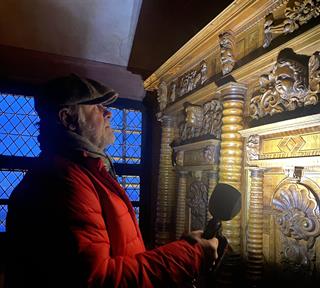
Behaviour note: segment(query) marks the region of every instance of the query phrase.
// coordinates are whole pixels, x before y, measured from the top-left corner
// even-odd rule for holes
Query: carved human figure
[[[186,103],[185,106],[185,120],[183,124],[182,125],[181,134],[181,138],[183,141],[191,138],[199,136],[200,132],[203,122],[203,109],[201,106],[189,104],[190,103]]]
[[[173,102],[175,101],[176,97],[176,82],[174,82],[171,84],[170,97],[170,101]]]
[[[208,78],[207,73],[207,65],[205,61],[202,61],[200,67],[201,80],[200,81],[202,85],[207,79]]]
[[[167,86],[165,82],[161,82],[157,91],[157,99],[159,103],[159,105],[160,111],[164,110],[167,104]]]
[[[227,74],[231,72],[235,64],[235,61],[233,53],[233,46],[234,48],[233,38],[232,34],[229,32],[224,32],[219,35],[220,45],[220,51],[221,55],[220,62],[221,60],[222,71],[223,75]]]
[[[283,100],[288,100],[291,104],[287,106],[288,110],[292,110],[296,108],[296,106],[302,106],[304,101],[303,101],[308,91],[307,64],[308,59],[302,55],[298,55],[294,53],[292,49],[284,49],[279,53],[277,63],[273,66],[272,77],[274,77],[275,89]]]

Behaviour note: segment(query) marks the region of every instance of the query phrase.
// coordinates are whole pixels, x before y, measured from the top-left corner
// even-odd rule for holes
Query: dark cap
[[[70,74],[70,75],[57,78],[50,80],[45,84],[43,86],[35,99],[35,106],[36,110],[46,107],[57,107],[67,105],[85,104],[89,105],[100,104],[108,105],[112,103],[117,99],[118,95],[114,90],[94,80],[86,78],[82,78],[74,74]]]

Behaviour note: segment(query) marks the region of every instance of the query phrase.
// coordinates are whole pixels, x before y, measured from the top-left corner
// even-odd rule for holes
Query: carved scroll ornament
[[[287,48],[279,52],[277,61],[272,70],[269,74],[261,75],[259,80],[260,84],[259,90],[253,94],[250,103],[250,116],[253,118],[258,119],[267,115],[271,115],[285,111],[295,110],[296,108],[318,103],[319,99],[320,67],[320,61],[319,52],[315,52],[309,59],[308,56],[295,54],[292,49]]]
[[[185,104],[185,119],[180,128],[180,138],[182,142],[190,139],[199,137],[207,135],[211,135],[215,138],[219,139],[221,134],[222,114],[222,106],[219,100],[213,100],[208,102],[201,106],[188,103]]]
[[[264,27],[264,31],[265,37],[263,47],[265,48],[269,46],[272,40],[274,35],[279,34],[284,34],[291,33],[297,29],[302,25],[306,23],[312,19],[318,17],[320,14],[320,0],[290,0],[286,6],[284,14],[284,18],[275,20],[272,13],[266,16]]]
[[[235,64],[235,60],[233,52],[234,50],[234,39],[233,35],[229,32],[224,32],[219,35],[220,47],[221,58],[220,58],[223,76],[231,72],[232,71]]]
[[[313,269],[315,257],[315,243],[316,239],[320,234],[320,216],[317,195],[307,187],[302,184],[285,184],[277,190],[272,201],[273,209],[276,218],[276,222],[281,232],[281,241],[282,247],[281,252],[282,262],[285,268],[291,271],[298,272],[304,271],[306,273],[311,273]]]

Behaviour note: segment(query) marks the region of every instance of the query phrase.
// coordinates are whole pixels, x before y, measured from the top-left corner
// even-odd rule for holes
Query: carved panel
[[[313,56],[309,58],[308,56],[295,54],[293,50],[288,48],[280,51],[276,64],[273,67],[272,71],[268,74],[261,75],[259,80],[260,84],[260,87],[258,91],[254,92],[250,102],[250,116],[253,118],[258,119],[268,115],[273,115],[280,112],[294,110],[299,107],[318,104],[319,98],[320,68],[319,52],[315,52]],[[308,69],[309,71],[309,78],[308,75]]]
[[[188,103],[185,104],[185,117],[184,121],[180,126],[180,142],[185,142],[192,139],[197,138],[208,135],[214,138],[219,139],[221,134],[222,106],[219,100],[213,100],[208,102],[203,105],[195,105]]]
[[[319,200],[316,194],[309,188],[302,184],[297,184],[289,183],[281,186],[276,192],[272,200],[272,207],[278,228],[281,232],[280,240],[281,242],[281,262],[283,265],[284,269],[296,273],[303,273],[312,274],[314,267],[315,255],[315,242],[320,234],[320,218],[318,201]]]
[[[211,164],[218,164],[220,146],[218,144],[216,145],[211,145],[204,147],[206,148],[197,149],[190,151],[185,151],[184,154],[184,166],[193,166]]]
[[[283,18],[275,19],[272,13],[266,16],[264,27],[264,31],[265,37],[263,47],[265,48],[269,46],[274,36],[280,34],[284,34],[291,33],[296,30],[302,25],[308,22],[313,18],[319,17],[320,13],[320,2],[317,0],[290,0],[285,8]]]
[[[207,213],[208,193],[208,188],[202,181],[197,179],[191,183],[189,192],[187,204],[189,208],[191,213],[190,217],[191,223],[188,223],[192,230],[200,230],[204,229],[206,222]]]
[[[281,137],[276,137],[262,138],[259,159],[263,159],[284,158],[292,157],[315,156],[320,155],[320,132],[312,132],[310,133],[302,133],[299,135],[293,135]]]

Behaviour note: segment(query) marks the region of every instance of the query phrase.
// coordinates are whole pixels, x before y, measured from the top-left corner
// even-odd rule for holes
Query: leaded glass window
[[[125,109],[110,108],[111,113],[112,111],[111,125],[114,130],[115,136],[115,140],[114,145],[109,146],[106,150],[113,159],[115,163],[136,164],[140,164],[141,158],[141,146],[142,124],[142,112],[137,110]]]
[[[0,94],[0,155],[15,156],[24,156],[31,157],[38,156],[40,152],[39,144],[37,140],[38,133],[37,124],[39,119],[34,108],[34,98],[17,95],[5,94]]]

